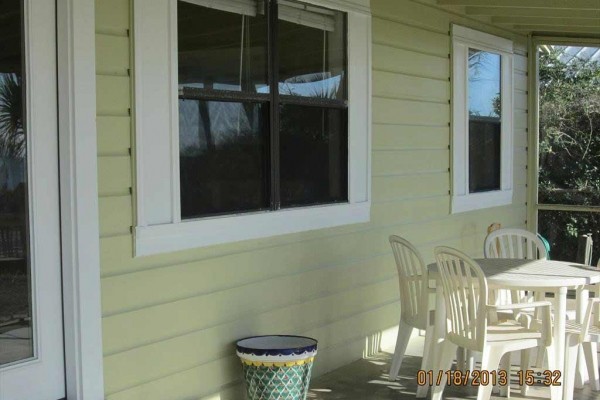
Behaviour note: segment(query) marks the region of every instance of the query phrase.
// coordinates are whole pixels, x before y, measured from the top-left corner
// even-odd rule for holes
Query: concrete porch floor
[[[388,382],[388,373],[392,355],[388,353],[380,353],[373,356],[355,362],[313,380],[307,399],[324,400],[336,400],[340,399],[353,400],[403,400],[414,399],[417,387],[416,380],[416,374],[420,367],[421,357],[409,356],[405,357],[397,382]],[[444,399],[476,399],[477,387],[447,387],[444,392]],[[550,395],[548,387],[534,386],[529,389],[527,399],[549,399]],[[586,388],[575,393],[575,399],[582,400],[600,400],[600,393],[596,393]],[[511,389],[511,398],[522,399],[516,381],[516,377],[513,373]],[[493,400],[506,399],[498,396],[492,396]]]
[[[417,387],[416,378],[417,372],[420,368],[423,337],[413,334],[397,380],[393,382],[388,382],[388,375],[393,349],[385,348],[381,352],[350,364],[312,380],[310,390],[307,398],[313,400],[410,400],[414,400]],[[443,399],[476,399],[477,387],[468,387],[446,387]],[[541,400],[550,398],[550,389],[542,386],[531,386],[526,399],[537,399]],[[600,400],[600,392],[593,392],[588,384],[584,389],[575,391],[574,400]],[[513,365],[512,369],[511,390],[511,398],[522,399],[516,376],[517,365]],[[493,400],[507,399],[504,397],[492,396]]]

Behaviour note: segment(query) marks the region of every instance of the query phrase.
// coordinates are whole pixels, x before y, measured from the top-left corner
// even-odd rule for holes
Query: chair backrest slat
[[[489,233],[484,242],[484,254],[486,258],[503,258],[526,259],[532,260],[539,259],[547,259],[547,252],[543,242],[536,234],[522,229],[505,229],[496,230]],[[511,292],[512,302],[518,302],[525,301],[527,296],[524,291],[514,290]],[[506,302],[507,294],[499,290],[498,295],[500,303]]]
[[[464,253],[448,247],[437,247],[434,251],[443,286],[444,294],[447,306],[446,310],[450,323],[449,339],[461,347],[477,351],[483,351],[487,324],[487,283],[483,272],[478,264]]]
[[[401,319],[409,325],[421,329],[426,329],[428,324],[428,275],[426,265],[417,249],[409,242],[400,236],[392,235],[389,239],[393,252],[398,273],[401,302]]]
[[[535,259],[547,259],[547,252],[543,242],[536,234],[522,229],[500,229],[492,232],[486,237],[484,247],[484,253],[486,258],[502,258]]]

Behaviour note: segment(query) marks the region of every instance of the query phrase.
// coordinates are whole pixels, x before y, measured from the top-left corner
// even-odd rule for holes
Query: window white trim
[[[198,247],[273,236],[331,227],[354,223],[369,222],[370,204],[366,202],[353,204],[333,205],[289,209],[272,212],[264,212],[208,218],[201,220],[136,228],[136,255],[144,255],[162,253]]]
[[[348,80],[349,106],[348,153],[349,157],[348,203],[210,218],[182,221],[180,215],[179,165],[177,33],[177,14],[176,0],[134,0],[135,86],[137,225],[135,229],[135,255],[140,256],[230,242],[369,221],[371,178],[371,18],[364,7],[368,0],[354,0],[350,2],[339,2],[335,0],[309,0],[305,2],[347,11],[348,25]],[[207,3],[211,0],[191,0],[195,2]]]
[[[452,200],[451,209],[452,213],[456,213],[510,204],[513,200],[513,53],[513,43],[509,40],[456,25],[452,25],[452,96],[453,100],[452,115]],[[469,124],[468,103],[468,53],[469,47],[495,53],[501,55],[501,105],[502,109],[501,122],[501,175],[500,190],[476,193],[469,193],[469,179],[468,172],[469,161],[468,128]]]
[[[67,398],[75,400],[84,399],[99,400],[104,398],[99,247],[97,151],[96,122],[95,0],[67,0],[57,2],[58,80],[60,171],[62,264],[63,274],[63,297]]]

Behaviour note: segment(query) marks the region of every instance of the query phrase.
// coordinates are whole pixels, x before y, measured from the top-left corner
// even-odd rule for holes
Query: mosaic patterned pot
[[[310,380],[313,361],[317,351],[317,341],[311,338],[298,336],[276,335],[272,336],[261,336],[246,338],[237,342],[237,354],[241,359],[247,392],[249,400],[305,400],[307,395]]]

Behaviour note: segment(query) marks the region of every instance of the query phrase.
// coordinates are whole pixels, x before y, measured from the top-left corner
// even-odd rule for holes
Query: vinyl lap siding
[[[319,374],[361,357],[365,348],[365,339],[396,324],[399,310],[396,273],[386,236],[392,233],[403,235],[417,244],[429,261],[434,245],[447,244],[480,256],[486,228],[491,222],[500,222],[505,226],[525,226],[526,103],[526,59],[516,56],[515,129],[515,205],[449,216],[449,137],[450,99],[448,30],[452,15],[418,2],[406,0],[373,0],[373,203],[371,223],[355,225],[133,259],[133,238],[129,229],[134,222],[132,157],[131,80],[128,72],[131,68],[130,0],[97,0],[96,12],[98,152],[100,208],[103,326],[106,393],[108,400],[213,398],[218,394],[221,400],[241,398],[240,366],[234,354],[233,341],[248,334],[293,333],[316,337],[321,344],[314,373]],[[468,21],[458,21],[475,28],[486,28]]]

